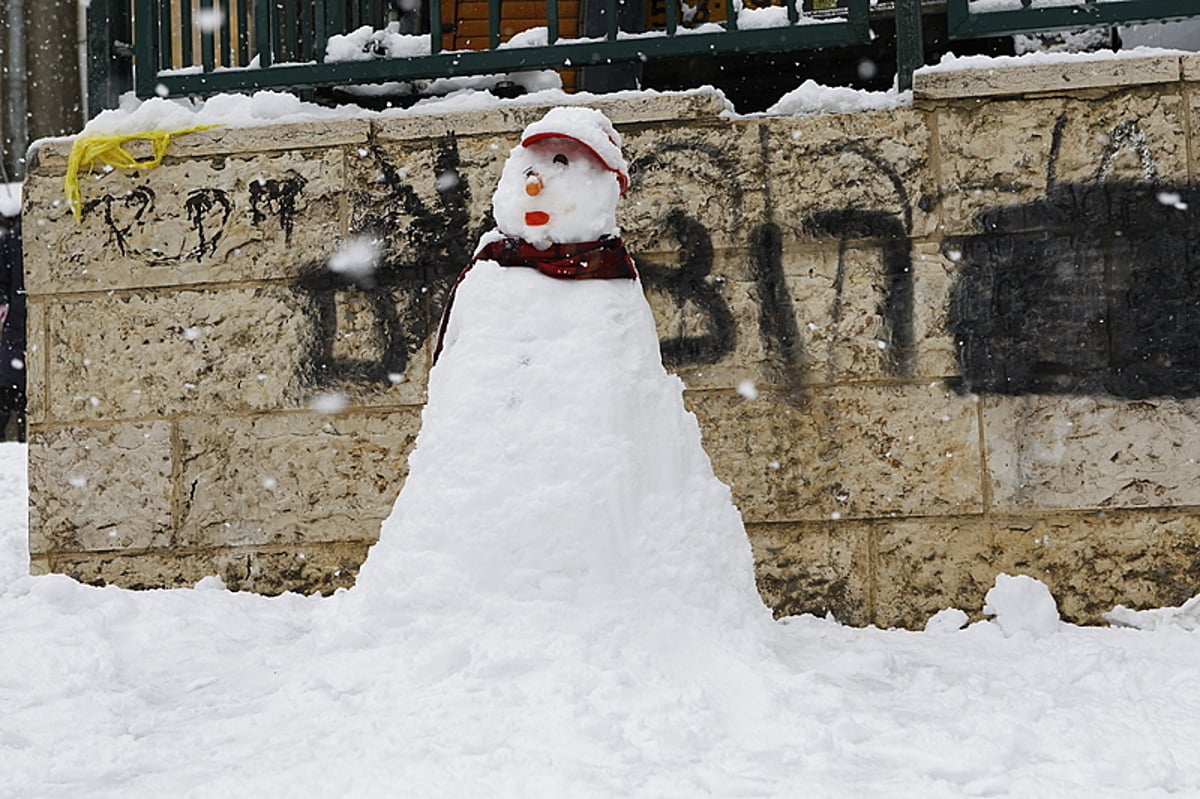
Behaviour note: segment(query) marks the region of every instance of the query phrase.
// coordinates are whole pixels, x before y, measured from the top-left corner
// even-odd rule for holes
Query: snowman
[[[445,624],[459,630],[486,628],[492,636],[530,637],[546,630],[607,630],[644,629],[656,613],[660,632],[687,628],[693,646],[704,629],[720,629],[721,647],[771,621],[756,591],[749,543],[729,489],[714,476],[695,417],[683,407],[682,382],[663,368],[654,319],[616,223],[616,205],[630,184],[620,136],[603,113],[584,107],[558,107],[527,127],[505,164],[492,202],[497,229],[485,235],[472,262],[460,276],[443,319],[419,434],[400,495],[359,575],[358,584],[377,609],[421,608],[422,614],[448,614]]]

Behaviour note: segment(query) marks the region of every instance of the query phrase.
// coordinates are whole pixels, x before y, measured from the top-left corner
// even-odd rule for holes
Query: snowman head
[[[594,241],[605,235],[617,235],[616,204],[629,184],[628,169],[621,152],[621,139],[609,120],[599,111],[582,107],[557,107],[524,130],[521,142],[509,155],[493,198],[493,213],[499,230],[506,236],[523,239],[540,248],[556,244]]]

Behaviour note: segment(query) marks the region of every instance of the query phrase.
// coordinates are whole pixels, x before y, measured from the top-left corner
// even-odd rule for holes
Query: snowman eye
[[[566,155],[560,153],[555,155],[553,159],[553,163],[558,164],[564,166],[568,165],[569,161]]]

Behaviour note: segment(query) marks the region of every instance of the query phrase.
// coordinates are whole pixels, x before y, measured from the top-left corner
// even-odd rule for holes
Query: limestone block
[[[47,310],[50,348],[47,378],[50,414],[57,420],[107,420],[168,415],[302,407],[315,390],[311,355],[317,341],[312,320],[299,295],[280,286],[252,289],[102,296],[50,304]]]
[[[1103,104],[1073,99],[1052,99],[987,102],[938,110],[938,126],[941,155],[942,221],[946,233],[982,233],[1001,227],[1007,230],[1037,230],[1099,209],[1112,215],[1111,225],[1119,224],[1120,192],[1123,187],[1159,182],[1166,188],[1188,182],[1186,141],[1179,135],[1186,121],[1178,93],[1149,94],[1129,92],[1118,95]],[[1103,196],[1095,197],[1098,186],[1107,187]]]
[[[914,364],[913,268],[906,238],[902,240],[904,255],[902,273],[890,254],[873,247],[815,247],[785,251],[783,268],[795,316],[796,331],[805,369],[805,382],[832,383],[850,379],[911,378]],[[888,274],[890,266],[898,274]]]
[[[376,138],[381,141],[397,141],[444,136],[451,133],[462,135],[498,134],[511,140],[510,147],[516,144],[520,133],[527,125],[541,118],[551,108],[562,103],[555,102],[541,105],[503,104],[483,110],[449,112],[435,107],[427,112],[419,106],[401,115],[389,116],[373,121]],[[662,92],[651,98],[604,95],[588,98],[587,105],[603,112],[620,130],[628,126],[658,122],[674,123],[683,120],[714,121],[730,107],[722,95],[710,88],[684,92]]]
[[[30,547],[33,556],[64,551],[103,551],[171,546],[172,540],[171,496],[172,442],[169,422],[136,422],[99,428],[55,428],[32,432],[29,437]]]
[[[869,533],[866,525],[854,522],[803,524],[751,524],[746,529],[754,552],[758,586],[765,603],[773,609],[777,618],[808,613],[822,617],[829,613],[843,623],[860,626],[871,623],[870,600],[870,560]]]
[[[207,576],[219,576],[229,589],[275,595],[287,591],[329,594],[338,589],[352,586],[359,567],[366,559],[368,544],[360,542],[291,545],[285,550],[270,547],[195,551],[172,551],[168,550],[128,553],[67,554],[55,557],[51,562],[51,571],[66,574],[84,583],[99,585],[115,585],[130,589],[175,588],[191,587]]]
[[[180,421],[181,470],[180,474],[181,520],[176,542],[181,546],[203,548],[340,541],[371,542],[378,538],[380,522],[388,515],[407,473],[407,463],[419,426],[419,409],[412,408],[379,415],[298,413],[221,419],[188,419]]]
[[[912,255],[913,275],[912,336],[914,342],[912,373],[918,377],[928,379],[958,376],[961,372],[958,362],[955,337],[950,318],[950,306],[957,266],[955,253],[944,254],[938,246],[929,244],[914,244]]]
[[[1025,64],[994,59],[995,67],[981,68],[976,65],[959,70],[918,70],[914,75],[914,99],[927,100],[978,97],[994,97],[1175,82],[1180,79],[1180,61],[1177,55],[1138,57],[1123,56],[1116,58],[1106,55],[1093,60],[1078,60]]]
[[[43,303],[36,301],[29,301],[27,305],[25,362],[27,386],[26,417],[29,425],[38,425],[44,421],[46,409],[45,338],[45,316]]]
[[[635,253],[644,291],[654,314],[664,365],[683,379],[689,388],[733,388],[745,381],[768,384],[775,381],[773,353],[767,350],[760,328],[761,306],[756,297],[756,284],[731,278],[744,269],[744,258],[741,252],[718,251],[706,257],[690,259],[679,253]]]
[[[930,164],[930,132],[923,112],[901,109],[889,111],[763,120],[758,133],[773,210],[770,217],[782,227],[805,237],[830,240],[927,235],[934,231],[937,190],[936,176]],[[749,134],[743,146],[753,147]]]
[[[753,400],[722,392],[690,392],[685,396],[700,421],[704,444],[719,478],[730,485],[746,522],[799,521],[981,512],[982,497],[977,406],[972,398],[960,396],[939,384],[907,385],[869,384],[812,389],[800,396],[763,392]]]
[[[1200,399],[1148,399],[1130,403],[1112,398],[1032,395],[1021,397],[989,397],[984,400],[984,430],[992,496],[996,510],[1026,512],[1037,509],[1075,509],[1137,507],[1158,508],[1200,505],[1200,448]]]
[[[876,625],[920,629],[932,614],[947,607],[957,607],[980,620],[985,595],[999,573],[1028,575],[1048,584],[1063,618],[1074,623],[1103,624],[1102,614],[1118,604],[1139,608],[1179,605],[1193,595],[1200,580],[1200,546],[1195,541],[1200,519],[1185,512],[1123,512],[1111,514],[1077,514],[1030,518],[889,520],[880,524],[878,536],[878,575]]]
[[[761,151],[743,125],[722,126],[635,130],[625,136],[624,154],[630,166],[631,187],[618,208],[618,222],[624,239],[634,252],[681,250],[696,257],[707,248],[750,247],[760,234],[755,223],[765,219]]]
[[[174,137],[170,141],[166,156],[168,162],[197,157],[292,150],[322,150],[365,143],[369,138],[372,124],[366,119],[332,119],[298,123],[267,123],[258,126],[242,127],[221,126]],[[67,168],[69,157],[75,138],[41,139],[35,145],[27,174],[61,179]],[[133,139],[123,145],[134,157],[144,161],[153,154],[148,140]]]
[[[374,237],[384,245],[383,261],[374,278],[378,285],[404,287],[419,297],[432,292],[444,292],[474,252],[481,234],[493,228],[491,201],[504,161],[515,142],[515,136],[463,138],[452,132],[434,139],[383,141],[357,151],[348,162],[347,192],[351,232]]]
[[[1182,80],[1192,82],[1200,81],[1200,54],[1184,54],[1180,55],[1180,67]]]
[[[344,179],[343,152],[339,149],[262,154],[243,154],[170,162],[149,171],[100,170],[80,177],[84,213],[81,223],[73,220],[59,177],[34,178],[26,183],[25,230],[26,284],[31,295],[284,278],[296,279],[320,270],[345,230],[342,211]]]

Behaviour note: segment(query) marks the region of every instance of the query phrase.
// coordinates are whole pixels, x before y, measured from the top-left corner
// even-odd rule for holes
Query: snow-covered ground
[[[83,586],[62,575],[28,577],[25,445],[0,443],[0,797],[255,797],[859,797],[1143,797],[1200,795],[1200,606],[1112,614],[1123,627],[1080,628],[1062,623],[1046,587],[1025,576],[1002,576],[978,605],[991,618],[969,625],[964,610],[945,609],[921,633],[848,628],[831,619],[796,617],[774,622],[757,599],[741,520],[700,447],[698,426],[679,400],[683,384],[662,370],[652,319],[637,284],[626,279],[561,283],[534,272],[481,261],[459,288],[404,491],[355,588],[327,598],[230,593],[213,577],[191,589],[138,592]],[[264,92],[244,100],[209,101],[207,113],[227,121],[310,113],[292,100]],[[97,127],[135,125],[200,108],[152,101],[96,121]],[[537,226],[546,209],[530,207],[520,217]]]
[[[830,620],[799,616],[776,624],[769,659],[760,672],[735,670],[714,681],[712,652],[689,663],[688,630],[659,629],[657,642],[598,634],[589,641],[568,617],[540,635],[516,617],[489,630],[427,607],[396,624],[371,623],[385,609],[364,607],[350,591],[327,599],[229,593],[210,579],[193,590],[136,592],[86,587],[61,576],[27,577],[25,445],[5,443],[0,448],[0,792],[5,797],[407,797],[962,797],[966,796],[1123,797],[1196,796],[1200,786],[1200,634],[1169,623],[1154,631],[1063,626],[1036,634],[982,621],[959,631],[952,613],[923,633],[848,628]],[[1009,627],[1033,613],[1012,590]]]

